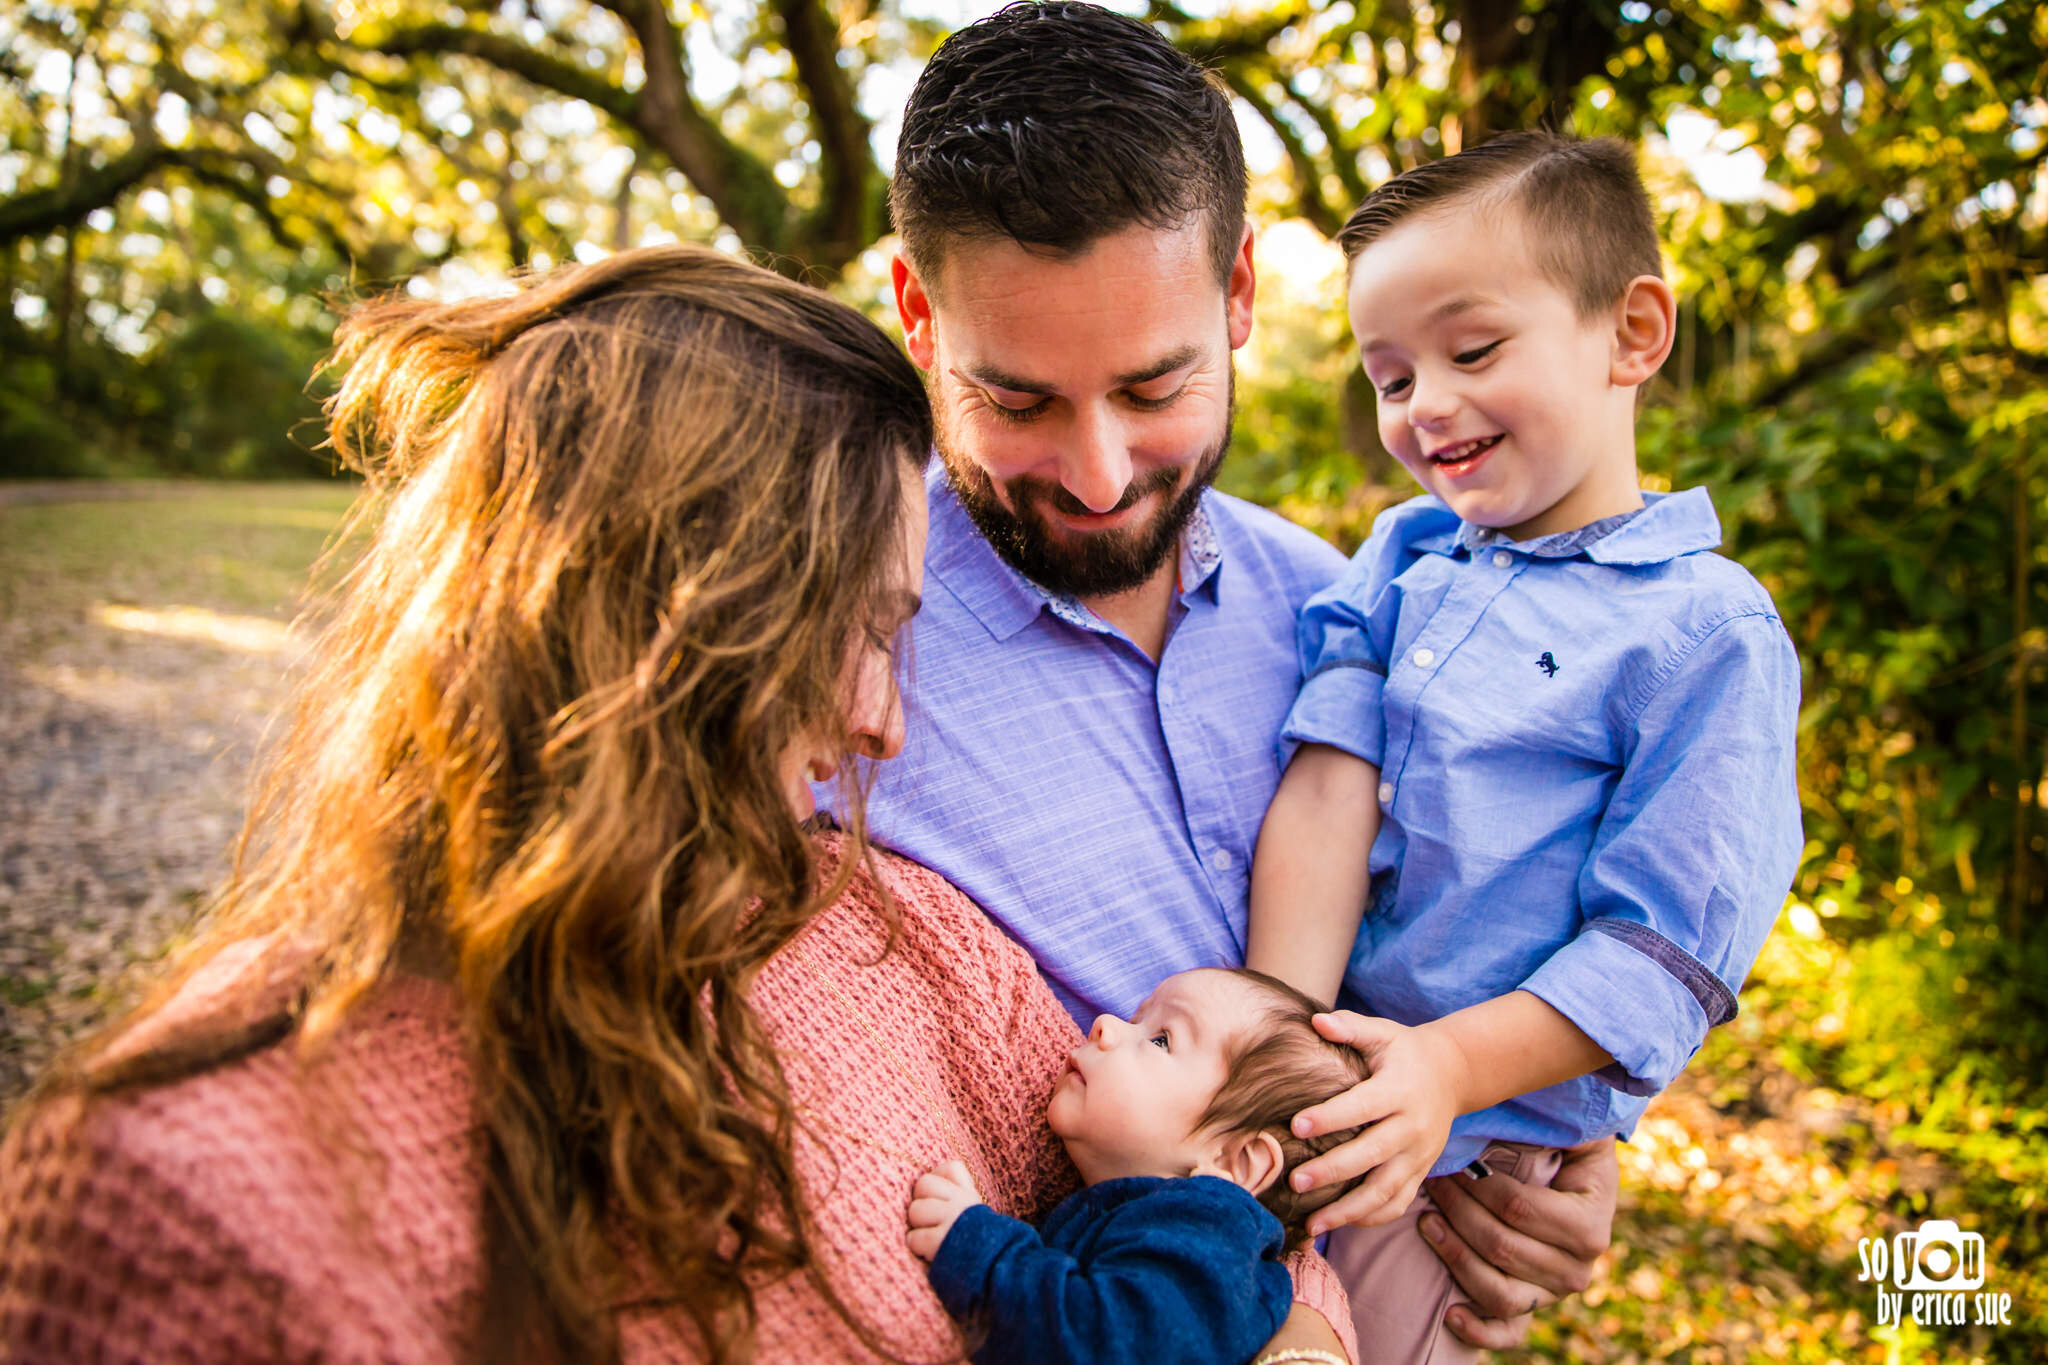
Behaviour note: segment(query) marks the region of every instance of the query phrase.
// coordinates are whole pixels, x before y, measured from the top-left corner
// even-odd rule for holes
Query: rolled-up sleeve
[[[1384,584],[1376,584],[1374,562],[1363,552],[1336,582],[1307,601],[1298,621],[1298,642],[1304,683],[1280,731],[1279,758],[1283,769],[1301,743],[1319,743],[1339,748],[1377,766],[1382,763],[1384,746],[1382,699],[1388,668],[1372,641],[1366,611]]]
[[[1633,731],[1633,745],[1580,877],[1581,931],[1523,982],[1522,987],[1554,1006],[1615,1059],[1598,1077],[1630,1095],[1653,1095],[1670,1083],[1700,1046],[1708,1029],[1735,1016],[1737,993],[1782,907],[1804,846],[1794,770],[1800,675],[1796,653],[1775,615],[1736,615],[1713,626],[1650,682]]]

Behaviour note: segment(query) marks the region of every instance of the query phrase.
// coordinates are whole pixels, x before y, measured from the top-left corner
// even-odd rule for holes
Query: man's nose
[[[1123,427],[1113,414],[1099,408],[1080,414],[1070,431],[1070,442],[1060,461],[1061,485],[1092,512],[1105,513],[1115,508],[1131,482],[1132,464]]]

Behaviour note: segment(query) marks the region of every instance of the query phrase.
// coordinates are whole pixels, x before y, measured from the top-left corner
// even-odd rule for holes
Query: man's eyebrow
[[[1111,381],[1111,387],[1122,388],[1142,384],[1198,362],[1205,355],[1205,348],[1198,344],[1190,343],[1177,348],[1149,364],[1114,376]],[[954,372],[977,384],[1019,393],[1048,394],[1057,391],[1055,386],[1005,370],[994,364],[975,364]]]

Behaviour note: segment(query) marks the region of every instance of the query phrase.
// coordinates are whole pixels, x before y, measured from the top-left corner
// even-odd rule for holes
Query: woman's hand
[[[1461,1049],[1428,1026],[1409,1027],[1384,1019],[1344,1011],[1315,1016],[1315,1027],[1329,1040],[1351,1046],[1367,1056],[1371,1078],[1294,1117],[1294,1134],[1303,1137],[1369,1124],[1363,1132],[1300,1167],[1291,1178],[1297,1191],[1370,1173],[1359,1185],[1312,1216],[1308,1230],[1315,1235],[1349,1224],[1379,1225],[1396,1219],[1414,1199],[1422,1181],[1443,1148],[1463,1090],[1465,1059]]]
[[[922,1260],[931,1262],[958,1216],[969,1207],[985,1202],[979,1194],[965,1165],[959,1161],[947,1161],[918,1178],[914,1186],[907,1216],[909,1228],[906,1239],[909,1249]]]
[[[1613,1140],[1602,1139],[1565,1150],[1562,1165],[1549,1188],[1526,1184],[1500,1172],[1480,1180],[1454,1174],[1427,1182],[1437,1212],[1423,1216],[1420,1230],[1477,1309],[1453,1307],[1446,1320],[1454,1334],[1471,1346],[1494,1349],[1512,1348],[1526,1336],[1531,1313],[1587,1288],[1597,1261],[1609,1248],[1620,1173]]]

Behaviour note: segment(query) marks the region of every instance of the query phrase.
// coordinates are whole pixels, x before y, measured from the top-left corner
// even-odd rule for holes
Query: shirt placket
[[[1436,609],[1389,664],[1385,695],[1386,742],[1378,796],[1383,809],[1390,809],[1400,793],[1415,737],[1415,723],[1420,695],[1472,635],[1489,608],[1527,564],[1527,558],[1505,550],[1482,550],[1468,561],[1454,567],[1453,580]]]
[[[1243,905],[1247,872],[1245,856],[1233,849],[1228,804],[1220,799],[1219,784],[1197,782],[1191,786],[1184,775],[1217,771],[1207,724],[1201,710],[1202,646],[1208,615],[1206,604],[1192,603],[1169,638],[1155,674],[1155,699],[1159,723],[1179,796],[1190,848],[1240,949],[1244,948],[1240,918],[1230,907]]]

